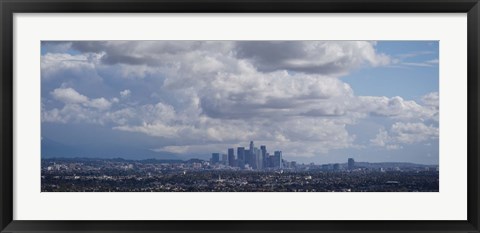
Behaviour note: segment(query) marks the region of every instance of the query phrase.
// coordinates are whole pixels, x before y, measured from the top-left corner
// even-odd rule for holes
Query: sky
[[[369,162],[409,162],[427,164],[439,164],[439,41],[42,41],[41,46],[41,113],[42,157],[88,157],[142,159],[148,158],[169,159],[209,158],[214,152],[227,153],[227,148],[246,147],[253,140],[256,146],[266,145],[268,151],[281,150],[287,161],[325,163],[346,162],[348,158]]]

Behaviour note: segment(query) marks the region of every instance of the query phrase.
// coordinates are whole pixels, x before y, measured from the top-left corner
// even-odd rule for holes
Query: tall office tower
[[[242,160],[245,161],[245,148],[243,147],[238,147],[237,150],[237,158],[238,160]]]
[[[264,156],[267,152],[266,147],[265,145],[261,145],[260,148],[260,149],[263,155],[264,153]]]
[[[220,154],[218,153],[212,153],[211,163],[212,162],[214,164],[218,163],[220,158]]]
[[[273,166],[273,156],[271,155],[267,152],[266,155],[266,160],[265,158],[266,163],[264,165],[265,168],[272,168]]]
[[[228,158],[227,154],[222,154],[222,162],[224,165],[228,165]]]
[[[236,166],[235,161],[234,148],[229,148],[228,151],[228,165],[232,167],[235,167]]]
[[[262,151],[260,149],[256,148],[256,169],[260,170],[263,169],[263,160]]]
[[[262,169],[266,168],[267,166],[268,168],[267,163],[267,150],[265,145],[261,145],[260,150],[261,150],[262,162]]]
[[[250,150],[250,154],[251,154],[249,158],[250,159],[249,163],[250,165],[253,169],[257,169],[258,167],[257,163],[258,159],[259,152],[258,148],[255,148],[255,146],[251,152]]]
[[[281,168],[283,167],[282,156],[282,152],[280,151],[275,151],[274,154],[274,167],[277,168]]]
[[[253,158],[251,151],[249,150],[245,150],[244,156],[245,156],[244,164],[248,164],[251,168],[252,166],[253,163],[251,162],[253,161],[252,156]]]
[[[251,151],[251,161],[250,163],[253,169],[257,169],[257,160],[258,148],[255,148],[254,146],[253,151]]]
[[[249,148],[251,153],[255,152],[254,151],[254,142],[252,141],[251,140]]]
[[[355,162],[353,158],[348,158],[348,168],[349,170],[353,170],[355,167]]]
[[[245,161],[243,160],[238,160],[237,158],[236,163],[237,167],[241,168],[241,169],[245,168]]]

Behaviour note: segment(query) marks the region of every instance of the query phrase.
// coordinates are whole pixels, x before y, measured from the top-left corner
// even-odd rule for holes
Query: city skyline
[[[282,151],[275,150],[273,154],[269,153],[266,145],[261,145],[260,148],[255,147],[254,141],[250,141],[248,149],[242,146],[236,148],[228,148],[226,154],[216,152],[212,153],[212,156],[209,161],[213,164],[222,164],[226,166],[249,170],[250,169],[258,170],[271,169],[280,169],[286,167],[290,167],[290,163],[284,160],[282,156]],[[284,162],[288,164],[287,166],[284,165]],[[235,149],[237,151],[235,154]],[[292,161],[294,163],[296,162]]]
[[[423,164],[439,164],[439,78],[438,74],[439,52],[438,41],[121,41],[44,41],[41,46],[42,140],[42,157],[88,157],[142,159],[146,158],[167,159],[209,159],[212,152],[229,153],[225,148],[234,148],[234,154],[238,155],[237,148],[250,141],[282,152],[284,158],[290,161],[324,163],[333,163],[353,158],[363,161],[382,162],[409,162]]]

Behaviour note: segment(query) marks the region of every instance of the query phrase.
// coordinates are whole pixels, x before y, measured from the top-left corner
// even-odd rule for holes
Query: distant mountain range
[[[164,152],[156,152],[148,149],[131,147],[127,145],[114,145],[116,146],[108,145],[95,146],[87,145],[89,146],[70,145],[64,144],[42,136],[41,145],[41,154],[42,158],[102,158],[107,159],[116,158],[120,158],[138,160],[149,159],[172,160],[177,160],[182,158],[172,153]]]
[[[395,167],[402,168],[417,168],[430,167],[434,168],[439,166],[438,165],[434,165],[420,164],[404,162],[355,162],[355,167],[358,168],[371,168],[369,169],[376,168],[397,168]],[[344,167],[348,167],[348,163],[339,163],[340,166],[346,168]],[[335,164],[333,163],[329,163],[331,164],[324,164],[333,166]]]

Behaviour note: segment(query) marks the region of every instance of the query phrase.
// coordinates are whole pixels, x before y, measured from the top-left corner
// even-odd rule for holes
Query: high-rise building
[[[242,168],[242,169],[245,168],[245,161],[243,160],[239,160],[237,159],[236,161],[237,167]]]
[[[353,158],[349,158],[348,161],[348,168],[349,170],[353,170],[355,167],[355,162]]]
[[[234,148],[229,148],[228,151],[228,165],[232,167],[233,167],[237,166],[235,164],[236,159],[235,161]]]
[[[241,168],[244,168],[245,162],[245,148],[243,147],[238,147],[237,150],[237,166]]]
[[[245,161],[245,148],[243,147],[238,147],[237,150],[237,158],[238,160],[242,160]]]
[[[260,170],[270,168],[280,169],[283,168],[295,168],[295,163],[290,163],[287,161],[283,160],[282,151],[276,151],[272,154],[268,153],[266,145],[261,145],[260,148],[255,147],[254,141],[250,141],[249,147],[237,147],[237,151],[235,156],[235,148],[228,148],[226,154],[212,153],[212,157],[211,160],[213,165],[220,162],[226,166],[237,167],[248,169],[255,169]]]
[[[245,150],[245,157],[244,164],[248,164],[251,167],[253,167],[253,163],[254,159],[253,153],[249,150]]]
[[[261,145],[260,148],[261,151],[263,155],[266,155],[267,151],[266,146],[265,145]]]
[[[255,148],[255,168],[260,170],[263,169],[263,160],[262,151],[257,148]]]
[[[267,164],[267,150],[265,145],[261,145],[260,147],[262,159],[262,169],[268,167]]]
[[[277,168],[281,168],[283,167],[282,156],[282,151],[275,151],[274,154],[274,167]]]
[[[260,169],[258,168],[259,166],[258,161],[261,154],[260,150],[259,149],[254,147],[253,150],[248,150],[249,152],[246,156],[246,164],[249,164],[251,168],[256,169]]]
[[[269,154],[267,151],[266,158],[266,162],[265,167],[268,168],[273,168],[274,166],[274,156]]]
[[[212,162],[214,164],[219,163],[220,158],[220,154],[218,153],[212,153],[211,163]]]

